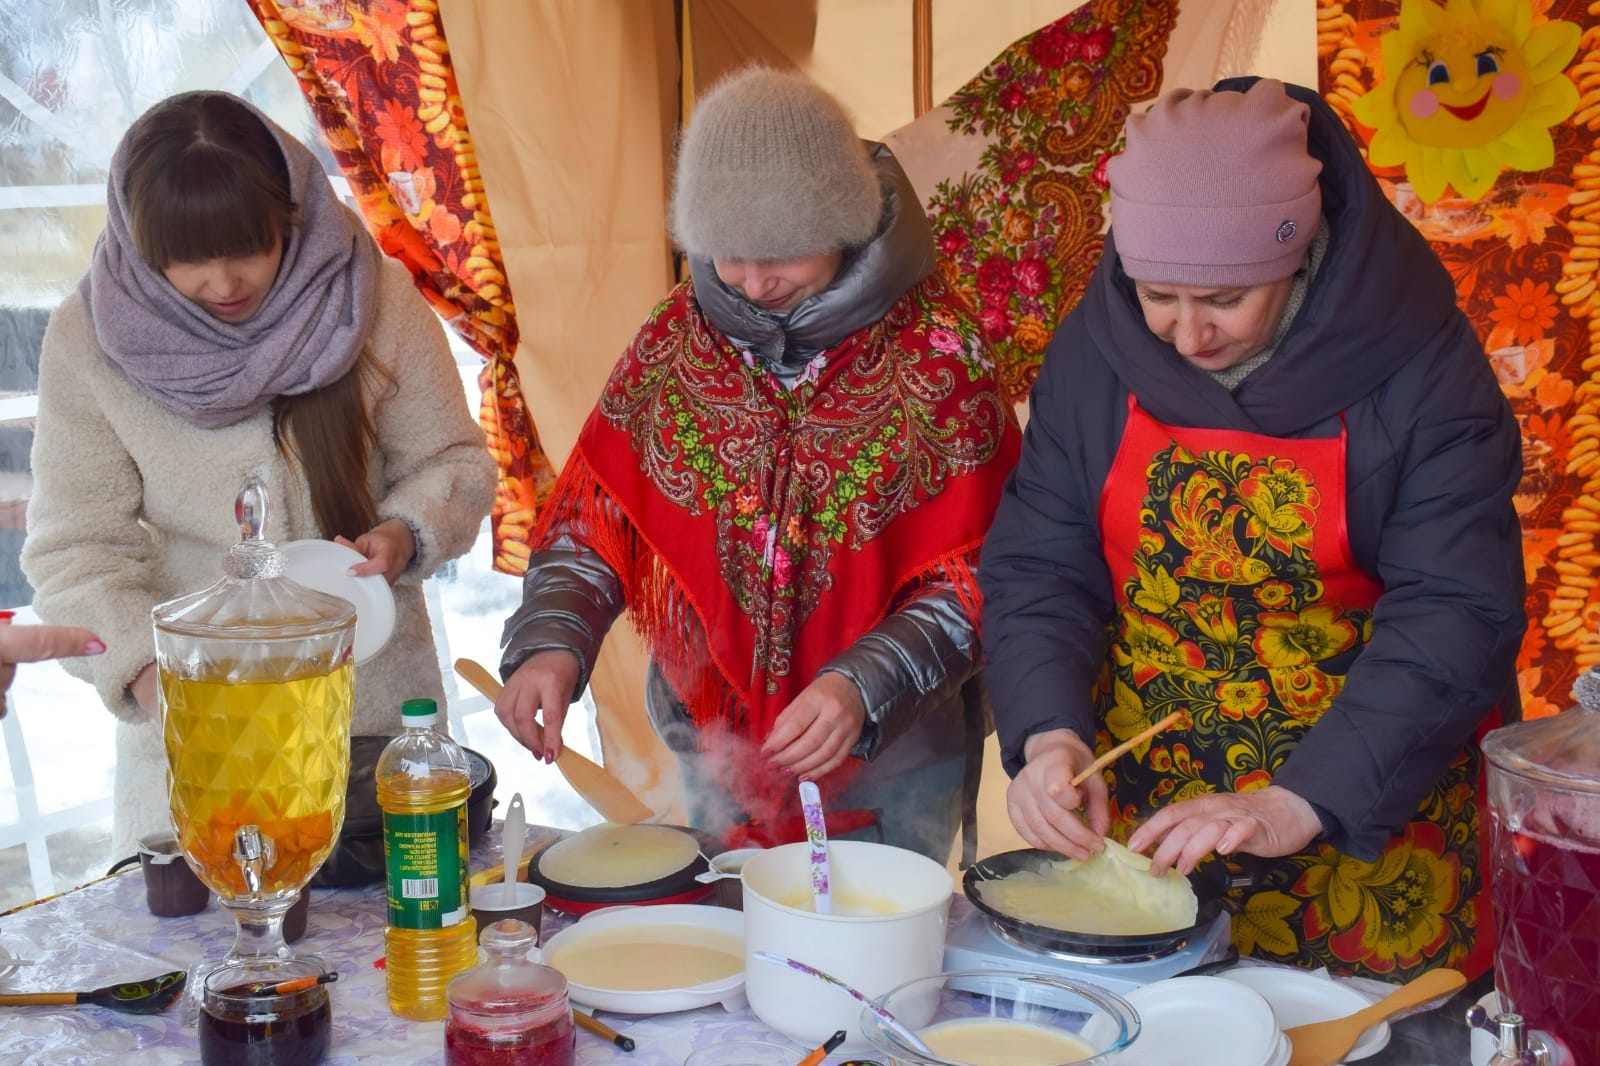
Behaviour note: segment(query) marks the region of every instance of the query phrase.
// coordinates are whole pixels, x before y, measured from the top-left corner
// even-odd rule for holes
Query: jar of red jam
[[[447,986],[448,1013],[445,1030],[446,1066],[575,1066],[575,1030],[568,1002],[566,978],[556,969],[532,962],[528,955],[538,939],[533,926],[518,920],[503,920],[485,927],[479,940],[488,957],[481,965],[452,979]]]

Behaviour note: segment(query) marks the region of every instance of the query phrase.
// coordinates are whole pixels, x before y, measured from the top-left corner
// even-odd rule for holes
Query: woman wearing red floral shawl
[[[680,149],[672,209],[674,234],[688,254],[692,275],[653,310],[613,372],[582,433],[537,531],[521,607],[507,623],[498,716],[526,746],[553,759],[567,706],[579,694],[609,624],[627,606],[652,650],[647,702],[655,726],[681,762],[691,823],[737,843],[800,840],[796,780],[817,779],[830,807],[830,827],[871,833],[945,861],[975,773],[985,723],[972,681],[978,668],[976,566],[978,549],[1018,449],[1018,433],[973,313],[935,273],[932,238],[914,192],[887,148],[858,141],[837,102],[801,76],[754,68],[723,81],[699,104]]]

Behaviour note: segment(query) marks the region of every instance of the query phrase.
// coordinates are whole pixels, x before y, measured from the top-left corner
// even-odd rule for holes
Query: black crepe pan
[[[338,841],[311,881],[313,887],[339,887],[365,885],[384,881],[386,874],[383,840],[382,811],[377,802],[375,769],[382,752],[392,738],[384,736],[356,736],[351,738],[351,767],[348,781],[345,817]],[[464,749],[472,782],[467,808],[468,837],[475,840],[491,823],[497,777],[494,767],[485,756],[471,749]]]
[[[697,842],[700,851],[689,864],[661,878],[633,885],[609,887],[591,887],[568,885],[543,874],[541,863],[548,849],[542,849],[528,864],[527,880],[544,888],[547,893],[546,904],[570,914],[581,914],[603,907],[621,904],[697,903],[715,892],[715,884],[703,884],[695,879],[697,874],[705,872],[709,866],[703,856],[723,851],[722,843],[711,834],[684,826],[668,826],[691,835]]]
[[[963,879],[963,892],[1000,932],[1025,947],[1051,952],[1111,959],[1159,956],[1181,949],[1190,939],[1207,929],[1220,913],[1234,880],[1224,862],[1206,861],[1188,876],[1199,903],[1195,923],[1183,929],[1147,934],[1109,934],[1058,930],[1029,922],[987,901],[984,895],[984,882],[1024,871],[1038,872],[1051,863],[1062,861],[1061,854],[1039,849],[1022,849],[1001,853],[982,860],[968,868]]]

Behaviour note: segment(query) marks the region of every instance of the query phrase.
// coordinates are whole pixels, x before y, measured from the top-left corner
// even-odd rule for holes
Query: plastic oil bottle
[[[388,923],[385,935],[388,1003],[395,1014],[411,1020],[442,1020],[447,1014],[446,984],[457,974],[472,968],[476,962],[475,924],[471,918],[467,899],[468,849],[466,809],[471,789],[470,771],[463,750],[446,735],[433,728],[439,715],[432,699],[412,699],[402,705],[403,732],[383,750],[376,768],[377,798],[383,813],[384,845],[388,890]]]

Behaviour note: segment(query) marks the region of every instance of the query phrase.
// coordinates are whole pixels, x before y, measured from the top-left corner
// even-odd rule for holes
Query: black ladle
[[[177,1000],[183,991],[187,974],[183,971],[173,971],[145,981],[129,982],[83,992],[0,993],[0,1006],[75,1005],[88,1003],[123,1013],[150,1015],[160,1013]]]

